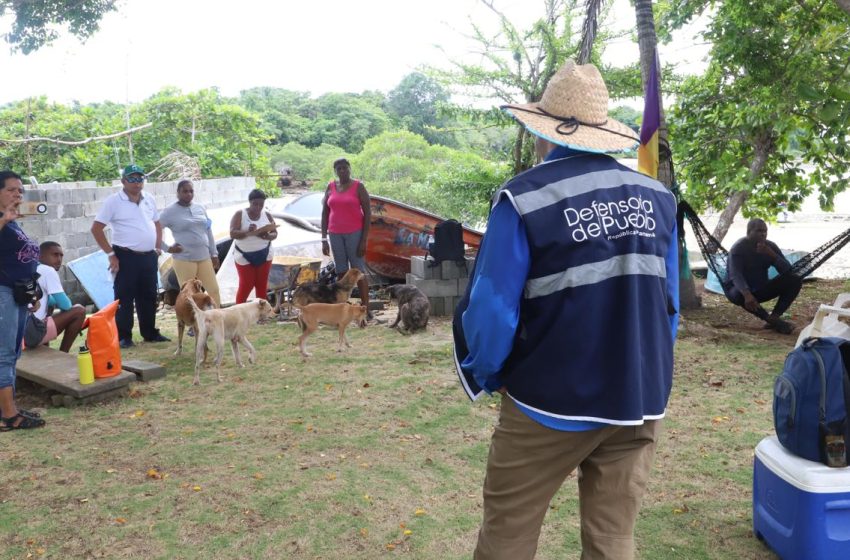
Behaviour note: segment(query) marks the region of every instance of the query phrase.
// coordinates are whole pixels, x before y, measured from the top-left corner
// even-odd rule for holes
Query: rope
[[[732,284],[728,274],[729,253],[711,234],[692,208],[685,200],[679,200],[677,215],[680,236],[684,238],[683,226],[685,217],[689,221],[704,259],[721,284],[723,290],[727,295]],[[820,266],[846,245],[850,240],[850,229],[848,229],[809,253],[793,264],[790,269],[781,275],[792,274],[802,279],[810,275]]]

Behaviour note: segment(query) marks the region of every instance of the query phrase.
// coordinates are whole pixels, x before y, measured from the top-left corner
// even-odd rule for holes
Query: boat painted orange
[[[434,226],[445,219],[421,209],[378,195],[371,195],[371,224],[366,252],[367,265],[373,271],[390,279],[404,280],[411,269],[410,261],[412,256],[423,256],[427,254],[428,244],[433,241]],[[463,239],[468,250],[478,251],[483,234],[475,229],[463,227]]]

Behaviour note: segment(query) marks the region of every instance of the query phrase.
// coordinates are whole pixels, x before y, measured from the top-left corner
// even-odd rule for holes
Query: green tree
[[[15,50],[28,54],[56,39],[59,35],[56,25],[67,25],[70,32],[83,41],[98,30],[99,22],[104,15],[116,9],[116,0],[75,0],[71,2],[64,0],[1,0],[0,5],[0,17],[11,13],[14,18],[9,32],[4,35],[6,42]]]
[[[217,90],[211,89],[185,94],[173,88],[168,88],[143,101],[139,107],[131,111],[133,124],[153,122],[155,126],[135,134],[133,140],[137,161],[150,167],[168,153],[176,150],[196,158],[205,177],[237,175],[264,174],[268,169],[266,141],[270,138],[264,131],[258,115],[223,99]]]
[[[704,75],[685,80],[671,118],[674,154],[681,163],[680,178],[687,187],[687,197],[694,207],[723,209],[714,236],[722,241],[739,208],[748,216],[769,217],[776,214],[780,203],[787,203],[789,210],[798,210],[804,198],[818,188],[822,208],[831,210],[834,196],[848,187],[848,153],[846,136],[850,120],[850,85],[847,80],[850,55],[847,14],[830,0],[774,0],[770,2],[685,0],[671,5],[666,19],[674,28],[713,6],[712,18],[704,34],[712,45],[709,66]],[[813,165],[814,172],[803,173],[803,164]]]
[[[431,143],[453,146],[457,145],[451,133],[444,130],[450,121],[445,116],[440,114],[440,105],[449,104],[449,92],[436,80],[418,72],[407,74],[396,87],[388,93],[385,106],[386,111],[397,124],[423,137]]]
[[[109,104],[68,107],[60,104],[48,102],[44,96],[7,105],[0,109],[0,138],[21,140],[27,137],[38,137],[77,141],[90,137],[108,134],[123,128],[123,122],[116,106]],[[26,164],[27,173],[36,177],[39,182],[64,181],[110,178],[116,176],[117,165],[112,144],[107,142],[95,142],[78,146],[69,146],[51,142],[38,142],[22,143],[17,142],[0,145],[0,160],[6,168],[19,169]]]
[[[314,148],[309,148],[296,142],[290,142],[280,147],[272,150],[269,158],[273,169],[278,170],[282,167],[290,167],[294,176],[298,180],[316,181],[317,187],[323,187],[325,183],[333,177],[333,161],[339,158],[350,157],[342,148],[327,144],[323,144]]]
[[[351,158],[354,174],[364,180],[370,193],[382,195],[425,209],[442,216],[453,217],[469,223],[482,223],[487,217],[490,198],[495,191],[509,176],[508,165],[491,162],[477,155],[443,146],[431,145],[422,137],[407,131],[395,131],[382,134],[367,141],[362,151]]]
[[[309,113],[312,102],[308,92],[297,92],[284,89],[267,87],[258,87],[242,91],[236,101],[240,105],[260,116],[263,127],[273,138],[272,142],[281,145],[291,142],[301,142],[307,137],[311,126],[310,119],[304,115]]]
[[[450,61],[454,69],[447,71],[433,70],[434,75],[439,77],[443,82],[456,85],[469,95],[486,98],[496,98],[506,104],[538,102],[550,79],[565,60],[578,54],[580,37],[574,32],[575,22],[581,20],[585,9],[579,6],[579,0],[542,0],[542,16],[527,29],[520,29],[502,12],[496,6],[494,0],[481,0],[494,16],[498,25],[498,32],[489,35],[476,21],[472,23],[472,38],[480,47],[482,64],[475,64],[460,60]],[[533,141],[522,126],[517,126],[512,158],[515,173],[533,165]],[[482,119],[486,121],[506,124],[513,121],[497,112],[487,112]],[[597,44],[603,44],[608,35],[603,33]],[[597,62],[601,53],[596,53],[592,59]]]
[[[374,94],[364,96],[348,93],[329,93],[318,97],[304,116],[312,120],[310,129],[302,143],[311,146],[330,144],[341,147],[349,153],[355,153],[361,150],[366,140],[379,134],[389,128],[389,118],[379,105],[374,104],[377,100]]]

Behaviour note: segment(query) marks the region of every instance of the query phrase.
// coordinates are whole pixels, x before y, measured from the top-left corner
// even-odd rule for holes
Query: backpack
[[[118,375],[122,370],[122,366],[117,327],[115,317],[119,303],[117,299],[86,319],[83,324],[83,329],[88,328],[86,344],[90,350],[95,378],[106,378]]]
[[[465,255],[463,237],[463,229],[461,225],[457,220],[449,219],[438,223],[434,228],[434,242],[429,245],[429,253],[434,261],[431,266],[435,266],[444,260],[455,261],[465,261]]]
[[[845,467],[850,459],[850,421],[850,380],[845,364],[850,362],[850,341],[839,338],[806,338],[801,345],[788,354],[782,372],[775,380],[773,405],[774,427],[780,443],[793,454],[812,461],[820,462],[832,467]]]

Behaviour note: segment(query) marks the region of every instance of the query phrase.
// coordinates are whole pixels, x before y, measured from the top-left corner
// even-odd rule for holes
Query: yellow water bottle
[[[77,362],[79,374],[79,381],[81,385],[86,385],[94,382],[93,361],[89,349],[86,345],[80,347],[77,359]]]

